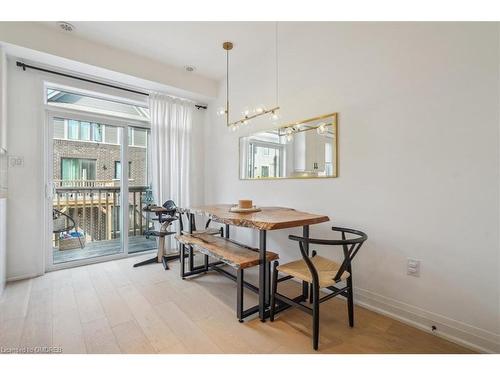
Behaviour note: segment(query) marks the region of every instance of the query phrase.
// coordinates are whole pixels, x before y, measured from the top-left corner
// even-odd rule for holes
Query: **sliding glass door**
[[[52,134],[52,161],[51,165],[52,175],[52,246],[53,264],[57,264],[119,254],[124,252],[122,229],[123,225],[122,210],[122,194],[124,190],[119,168],[124,153],[123,140],[123,128],[116,126],[66,117],[50,117],[50,123]]]
[[[49,268],[60,268],[68,265],[83,264],[100,259],[111,259],[142,251],[157,249],[156,238],[147,238],[142,234],[153,227],[152,219],[142,210],[150,197],[148,166],[150,162],[149,143],[149,112],[146,102],[87,91],[47,84],[45,100],[48,115],[47,128],[47,161],[46,165],[48,209],[47,235],[50,240],[48,259]]]

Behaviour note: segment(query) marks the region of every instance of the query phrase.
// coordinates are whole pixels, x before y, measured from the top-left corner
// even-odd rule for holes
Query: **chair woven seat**
[[[340,267],[339,263],[318,255],[310,258],[318,273],[319,281],[319,285],[321,288],[335,285],[337,283],[334,279]],[[281,272],[292,276],[303,281],[311,283],[313,282],[311,274],[304,259],[299,260],[277,266],[277,270]],[[346,280],[350,275],[348,271],[344,271],[340,278],[342,280]]]

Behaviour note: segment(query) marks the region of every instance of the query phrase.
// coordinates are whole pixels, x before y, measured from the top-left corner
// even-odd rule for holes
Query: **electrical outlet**
[[[408,258],[407,263],[407,274],[411,276],[418,277],[420,277],[420,260],[419,260]]]
[[[9,156],[9,163],[10,167],[23,167],[24,165],[24,157],[20,156]]]

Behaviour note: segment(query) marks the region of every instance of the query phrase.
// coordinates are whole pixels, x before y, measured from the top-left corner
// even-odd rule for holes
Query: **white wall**
[[[176,89],[211,97],[216,96],[216,84],[213,80],[194,74],[189,73],[178,68],[115,48],[93,42],[71,34],[67,34],[43,26],[36,22],[0,22],[0,41],[22,47],[67,59],[66,66],[75,61],[96,67],[101,68],[170,86],[172,90]],[[182,91],[178,94],[183,96]]]
[[[42,250],[43,236],[43,231],[41,227],[42,219],[44,192],[43,169],[43,128],[44,124],[43,87],[44,80],[71,86],[72,84],[81,85],[81,82],[57,78],[53,76],[46,76],[32,70],[23,71],[15,66],[15,59],[8,59],[8,76],[9,80],[8,91],[8,132],[9,154],[15,156],[22,156],[24,160],[24,167],[9,168],[8,172],[9,186],[9,207],[7,219],[8,224],[7,263],[7,278],[13,280],[41,274],[45,271],[44,259],[45,255]],[[204,197],[204,187],[195,176],[203,175],[203,138],[206,113],[202,110],[194,110],[193,121],[193,153],[191,157],[193,161],[193,203],[200,204]],[[125,95],[122,91],[104,90],[108,94]],[[99,86],[85,85],[85,89],[105,90]]]
[[[227,131],[224,120],[215,116],[214,109],[224,104],[222,95],[211,106],[211,125],[206,127],[206,203],[234,202],[249,197],[258,205],[280,205],[329,215],[332,222],[311,227],[311,236],[328,237],[331,224],[361,229],[367,232],[369,239],[358,255],[354,267],[358,303],[392,314],[426,330],[436,323],[438,333],[489,351],[499,351],[499,153],[499,29],[497,23],[289,23],[280,25],[280,102],[284,123],[339,111],[339,178],[322,180],[240,181],[238,177],[238,136],[272,125],[263,121],[234,133]],[[274,51],[267,56],[260,56],[245,66],[232,67],[230,104],[235,117],[244,107],[263,103],[270,107],[274,104]],[[287,240],[287,235],[300,230],[287,230],[269,233],[269,249],[279,252],[283,261],[299,258],[298,247]],[[407,257],[421,260],[421,278],[406,276]],[[239,230],[237,237],[256,240],[249,230]]]

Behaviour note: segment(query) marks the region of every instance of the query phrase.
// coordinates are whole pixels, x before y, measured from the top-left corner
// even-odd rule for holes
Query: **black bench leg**
[[[278,274],[277,267],[279,263],[278,261],[274,261],[273,264],[272,285],[272,290],[270,300],[270,321],[272,322],[274,321],[275,309],[275,298],[277,291],[278,278]]]
[[[180,262],[181,262],[180,266],[180,270],[181,278],[184,279],[185,277],[185,246],[184,244],[180,244]]]
[[[244,273],[243,269],[239,268],[237,271],[237,317],[240,323],[244,322],[243,321],[243,295],[244,291],[243,284]]]
[[[188,249],[189,257],[189,271],[192,272],[194,268],[194,251],[192,246],[189,246],[189,251]]]

